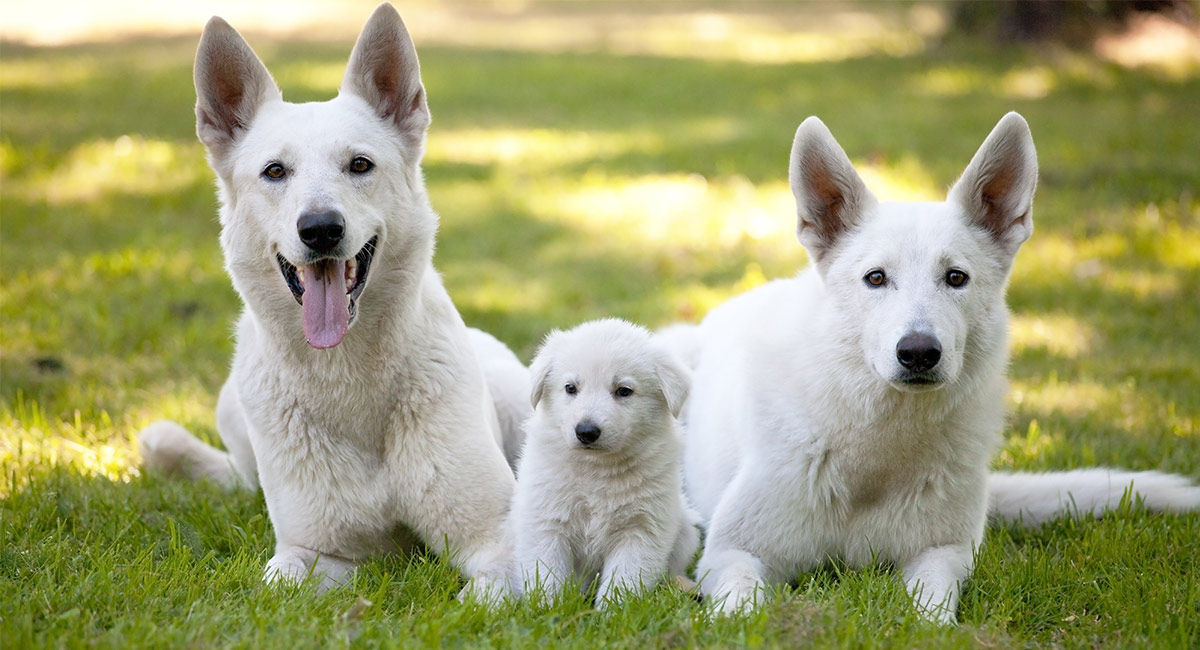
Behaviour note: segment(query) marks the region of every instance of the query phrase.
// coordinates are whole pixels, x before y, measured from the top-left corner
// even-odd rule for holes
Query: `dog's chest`
[[[291,381],[264,373],[247,378],[241,396],[253,430],[252,438],[264,491],[281,540],[292,534],[323,551],[355,559],[395,545],[406,546],[411,542],[397,518],[397,487],[404,478],[397,475],[391,457],[399,435],[400,419],[395,417],[396,401],[388,403],[370,398],[386,393],[378,387],[370,388],[352,381],[333,386],[296,377]],[[257,381],[260,391],[251,391]]]

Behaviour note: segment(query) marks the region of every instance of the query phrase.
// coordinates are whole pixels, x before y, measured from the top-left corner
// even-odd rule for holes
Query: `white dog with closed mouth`
[[[868,190],[824,124],[810,117],[796,131],[789,177],[798,208],[798,236],[815,265],[795,278],[770,282],[711,311],[692,340],[675,333],[672,340],[698,346],[693,390],[686,415],[685,485],[707,526],[705,549],[696,571],[703,593],[727,612],[752,607],[765,585],[783,583],[836,557],[855,567],[881,562],[897,565],[921,613],[937,622],[954,622],[961,582],[970,575],[988,512],[1033,524],[1072,511],[1100,513],[1117,504],[1130,485],[1150,509],[1184,510],[1200,508],[1200,489],[1180,476],[1098,469],[1046,474],[991,474],[987,471],[1003,425],[1008,347],[1005,290],[1016,251],[1032,232],[1032,201],[1038,173],[1033,142],[1026,120],[1011,112],[991,132],[943,203],[879,203]]]
[[[375,554],[422,544],[448,557],[471,581],[467,589],[490,597],[506,587],[512,560],[505,525],[514,478],[502,452],[498,414],[513,423],[530,411],[523,395],[514,403],[494,404],[476,351],[484,355],[488,377],[508,383],[498,395],[527,384],[527,372],[502,344],[465,326],[431,264],[437,218],[428,201],[420,166],[430,116],[413,44],[396,10],[384,3],[372,14],[355,46],[337,98],[323,103],[287,104],[265,67],[237,32],[218,17],[207,24],[196,55],[197,129],[218,179],[222,245],[229,274],[246,307],[236,329],[236,355],[217,407],[218,430],[229,453],[209,447],[172,422],[155,423],[140,435],[146,465],[231,485],[262,486],[276,538],[276,549],[266,568],[267,579],[300,579],[315,573],[323,589],[342,580],[357,563]]]
[[[653,342],[646,330],[619,319],[605,319],[549,334],[532,364],[534,414],[527,422],[526,438],[511,515],[518,567],[518,580],[529,589],[539,585],[547,597],[555,597],[567,580],[577,577],[585,588],[599,575],[596,602],[602,607],[640,589],[652,587],[665,576],[683,576],[698,545],[697,517],[683,498],[681,480],[681,435],[676,418],[689,390],[689,374],[670,353]]]

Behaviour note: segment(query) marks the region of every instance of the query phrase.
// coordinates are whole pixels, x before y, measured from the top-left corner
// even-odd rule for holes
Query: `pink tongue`
[[[346,260],[327,260],[313,265],[302,266],[297,270],[302,276],[304,287],[302,298],[302,319],[307,342],[313,347],[319,349],[333,348],[342,341],[347,331],[349,322],[349,307],[346,295]]]

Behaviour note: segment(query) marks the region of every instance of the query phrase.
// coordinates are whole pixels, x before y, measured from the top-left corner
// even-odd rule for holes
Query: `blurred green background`
[[[937,3],[405,3],[397,5],[416,41],[433,116],[424,170],[441,222],[436,264],[467,323],[491,331],[528,360],[544,332],[601,316],[616,315],[652,326],[699,319],[714,305],[769,278],[791,274],[807,262],[793,235],[794,208],[786,182],[788,152],[795,127],[809,114],[823,118],[880,199],[939,200],[1005,111],[1020,111],[1032,126],[1041,167],[1033,236],[1018,256],[1008,300],[1013,311],[1012,416],[998,467],[1053,468],[1099,463],[1200,474],[1200,39],[1195,29],[1155,16],[1136,16],[1122,27],[1107,24],[1084,40],[1005,43],[1010,34],[956,30],[953,6]],[[131,480],[140,475],[134,435],[147,422],[167,416],[214,440],[213,406],[229,362],[238,300],[221,266],[213,178],[194,135],[191,57],[206,16],[219,12],[246,35],[292,102],[333,96],[355,36],[375,2],[297,2],[287,10],[228,2],[191,6],[122,0],[110,3],[6,4],[0,58],[0,464],[5,500],[46,476]]]

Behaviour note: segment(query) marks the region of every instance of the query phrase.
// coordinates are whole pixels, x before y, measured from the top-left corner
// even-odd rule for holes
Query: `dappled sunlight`
[[[948,29],[945,8],[935,4],[854,6],[831,3],[769,3],[714,5],[670,2],[622,4],[618,12],[603,4],[577,3],[445,3],[416,0],[398,6],[419,48],[434,45],[544,52],[589,52],[767,63],[834,61],[874,55],[907,56],[924,50]],[[109,41],[135,34],[198,33],[210,15],[219,14],[242,31],[294,37],[352,38],[376,4],[374,0],[304,1],[290,3],[286,12],[272,6],[220,1],[207,4],[151,2],[147,0],[110,0],[102,4],[68,0],[66,6],[22,2],[7,8],[0,36],[41,44],[59,44],[88,41]]]
[[[126,247],[115,250],[97,251],[81,256],[68,253],[59,253],[54,260],[47,260],[36,268],[22,269],[0,287],[0,295],[6,300],[21,302],[40,296],[62,295],[67,293],[78,296],[92,295],[98,288],[119,280],[138,279],[145,285],[163,282],[187,282],[198,284],[222,273],[219,260],[201,250],[187,249],[177,250],[153,247]]]
[[[60,163],[51,169],[35,170],[26,177],[6,179],[6,191],[28,201],[44,200],[53,205],[85,203],[116,194],[135,195],[149,195],[167,193],[191,186],[210,177],[200,143],[187,145],[137,136],[124,135],[114,139],[92,140],[75,146]]]
[[[1182,297],[1182,279],[1178,272],[1200,267],[1200,232],[1184,229],[1177,224],[1167,224],[1165,234],[1133,239],[1123,233],[1109,232],[1086,239],[1075,239],[1053,233],[1038,233],[1025,245],[1014,271],[1014,284],[1022,287],[1058,285],[1065,288],[1081,282],[1097,284],[1106,290],[1139,299],[1171,300]],[[1131,267],[1121,260],[1134,252],[1135,246],[1139,254],[1151,257],[1166,268]]]
[[[1088,380],[1066,381],[1052,374],[1032,380],[1013,380],[1009,399],[1020,412],[1041,417],[1062,416],[1076,420],[1102,419],[1108,427],[1119,429],[1129,436],[1158,436],[1160,427],[1179,437],[1192,437],[1197,433],[1195,416],[1185,410],[1181,412],[1175,404],[1141,388],[1132,378],[1109,384]]]
[[[1034,66],[1013,70],[1007,73],[999,80],[999,88],[1004,96],[1016,99],[1040,99],[1045,97],[1058,86],[1058,77],[1054,71],[1046,66]]]
[[[115,422],[106,410],[93,419],[84,419],[77,410],[71,419],[52,418],[39,403],[25,400],[18,394],[15,404],[0,406],[0,470],[9,480],[0,483],[0,498],[6,497],[25,483],[30,469],[62,467],[77,475],[88,477],[103,477],[115,481],[127,482],[140,474],[141,457],[137,447],[136,433],[156,419],[169,419],[181,422],[214,422],[215,397],[196,385],[182,386],[168,384],[156,395],[143,395],[147,400],[125,411],[123,416]]]
[[[35,89],[83,83],[93,79],[99,70],[99,62],[83,60],[80,56],[73,58],[69,61],[23,60],[14,61],[8,56],[0,68],[0,90],[9,91]]]
[[[1005,440],[1003,445],[994,460],[995,465],[1001,467],[1019,467],[1037,463],[1052,453],[1063,448],[1066,444],[1066,438],[1062,432],[1047,432],[1042,429],[1035,418],[1029,424],[1025,432],[1011,434]]]
[[[434,129],[429,138],[425,159],[428,164],[457,163],[481,165],[520,165],[523,171],[557,169],[569,164],[601,158],[608,158],[631,152],[659,154],[665,146],[663,134],[651,130],[628,130],[620,132],[562,131],[543,129],[462,129],[456,130]]]
[[[765,183],[757,187],[741,177],[708,180],[698,175],[651,175],[617,178],[596,170],[585,174],[578,183],[535,194],[529,200],[531,210],[538,218],[566,223],[593,234],[619,238],[622,242],[641,247],[673,246],[702,248],[731,246],[745,239],[785,242],[794,227],[794,201],[784,182]]]
[[[740,175],[709,178],[696,174],[672,174],[619,177],[594,169],[575,181],[545,180],[536,185],[526,200],[531,213],[543,220],[569,224],[585,231],[616,238],[638,247],[726,248],[747,240],[795,250],[795,201],[785,179],[755,184]],[[882,198],[906,200],[935,198],[936,193],[927,173],[913,159],[904,158],[895,167],[861,163],[857,165],[868,185]]]
[[[1102,36],[1095,44],[1096,53],[1106,60],[1131,68],[1148,67],[1160,70],[1179,78],[1184,78],[1200,70],[1200,30],[1193,25],[1184,25],[1165,16],[1146,13],[1132,17],[1128,28],[1124,32]]]
[[[746,265],[740,278],[729,286],[712,286],[708,284],[697,282],[676,283],[659,298],[670,307],[671,321],[657,324],[661,326],[676,322],[699,322],[710,311],[733,297],[749,291],[764,284],[772,278],[767,278],[759,264],[752,262]]]
[[[1011,349],[1016,353],[1030,351],[1045,352],[1061,358],[1076,359],[1090,352],[1097,335],[1094,328],[1081,320],[1062,314],[1023,314],[1012,317],[1010,328]]]

